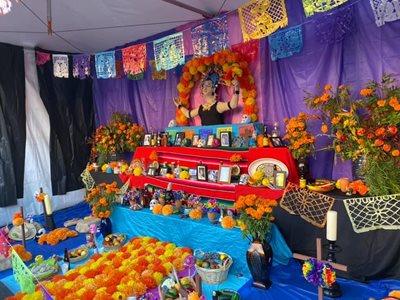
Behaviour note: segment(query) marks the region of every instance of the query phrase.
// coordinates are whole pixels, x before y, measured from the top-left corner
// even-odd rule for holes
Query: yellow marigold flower
[[[161,204],[157,203],[154,207],[153,210],[153,214],[157,214],[158,215],[162,213],[163,207]]]
[[[173,209],[172,205],[166,205],[162,207],[162,213],[164,216],[168,216],[172,214],[173,213]]]

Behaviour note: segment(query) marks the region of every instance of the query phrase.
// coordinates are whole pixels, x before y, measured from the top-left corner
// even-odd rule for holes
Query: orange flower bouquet
[[[93,216],[100,218],[109,218],[111,214],[112,206],[113,203],[116,202],[116,197],[120,190],[117,188],[117,184],[118,183],[114,182],[110,184],[102,183],[97,186],[87,193],[85,199],[92,207]]]
[[[286,128],[286,135],[282,138],[289,141],[289,145],[288,147],[293,157],[296,159],[304,158],[309,155],[314,151],[316,137],[310,133],[307,129],[307,123],[309,119],[316,118],[315,116],[308,115],[301,111],[298,116],[290,119],[286,118],[284,120],[285,123],[287,123]]]
[[[245,196],[240,196],[236,202],[235,201],[234,207],[240,214],[239,223],[244,237],[251,237],[255,241],[257,240],[263,242],[266,240],[267,236],[271,229],[271,223],[274,219],[273,215],[272,217],[273,208],[277,206],[277,201],[269,199],[261,198],[254,194],[250,194]]]
[[[129,115],[116,112],[112,114],[111,121],[105,126],[102,125],[97,128],[94,139],[94,145],[95,149],[98,154],[107,155],[114,153],[130,152],[135,150],[140,144],[144,133],[144,129],[143,127],[131,122]]]

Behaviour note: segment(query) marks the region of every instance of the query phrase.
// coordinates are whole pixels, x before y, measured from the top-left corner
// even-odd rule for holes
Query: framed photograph
[[[150,134],[145,134],[144,137],[143,142],[143,146],[151,146],[151,141],[152,135]]]
[[[209,134],[207,137],[206,143],[206,147],[212,147],[214,139],[214,134]]]
[[[162,166],[160,169],[160,176],[165,177],[168,172],[168,167]]]
[[[183,132],[180,132],[176,133],[175,137],[174,146],[180,146],[184,145],[182,143],[185,137],[185,133]]]
[[[274,147],[285,147],[285,146],[281,138],[279,137],[271,137],[270,139],[273,146]]]
[[[231,172],[232,168],[231,166],[227,166],[221,165],[219,169],[218,176],[218,182],[221,183],[230,184],[231,180]]]
[[[286,181],[287,173],[284,171],[274,171],[273,182],[274,188],[279,189],[284,189],[286,186]]]
[[[230,147],[231,145],[231,132],[227,131],[224,131],[220,133],[221,148],[222,147]]]
[[[239,179],[239,185],[247,185],[248,181],[248,179],[251,177],[247,174],[242,174]]]
[[[208,181],[211,182],[217,182],[218,176],[218,170],[209,170],[208,173]]]
[[[200,181],[207,181],[207,166],[205,165],[198,165],[197,168],[197,180]]]
[[[199,134],[194,134],[192,140],[192,146],[197,147],[199,142],[200,137]]]
[[[150,176],[156,176],[156,171],[158,170],[154,167],[149,167],[148,170],[147,175]]]

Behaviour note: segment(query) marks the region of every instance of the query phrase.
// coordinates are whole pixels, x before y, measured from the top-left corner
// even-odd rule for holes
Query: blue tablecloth
[[[113,232],[119,232],[126,233],[131,236],[145,235],[157,238],[164,241],[169,241],[173,242],[179,246],[183,246],[204,251],[220,251],[228,254],[232,257],[234,262],[229,273],[235,275],[240,274],[245,277],[250,278],[250,273],[247,266],[246,259],[246,252],[249,248],[249,244],[247,240],[243,239],[240,229],[236,228],[230,230],[224,229],[218,224],[214,225],[206,218],[197,221],[190,219],[183,219],[178,215],[173,215],[166,217],[162,215],[155,215],[148,209],[137,211],[133,211],[126,207],[118,207],[112,212]],[[272,225],[272,237],[270,243],[273,250],[273,265],[287,264],[292,256],[291,252],[282,236],[276,226]]]

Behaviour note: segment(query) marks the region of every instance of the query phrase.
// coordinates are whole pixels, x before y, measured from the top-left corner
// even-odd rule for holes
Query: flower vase
[[[101,218],[100,227],[100,232],[104,238],[108,235],[112,233],[112,226],[111,219],[109,218]]]
[[[207,212],[208,219],[211,221],[214,221],[215,220],[216,214],[215,212]]]
[[[352,175],[353,181],[360,180],[365,180],[365,178],[364,173],[367,162],[367,159],[365,155],[360,155],[357,160],[353,161],[352,164]]]
[[[271,246],[266,242],[262,242],[258,239],[254,239],[251,245],[246,254],[246,258],[249,270],[252,276],[253,280],[252,286],[262,289],[269,289],[272,283],[270,280],[270,273],[271,271],[273,254]]]

